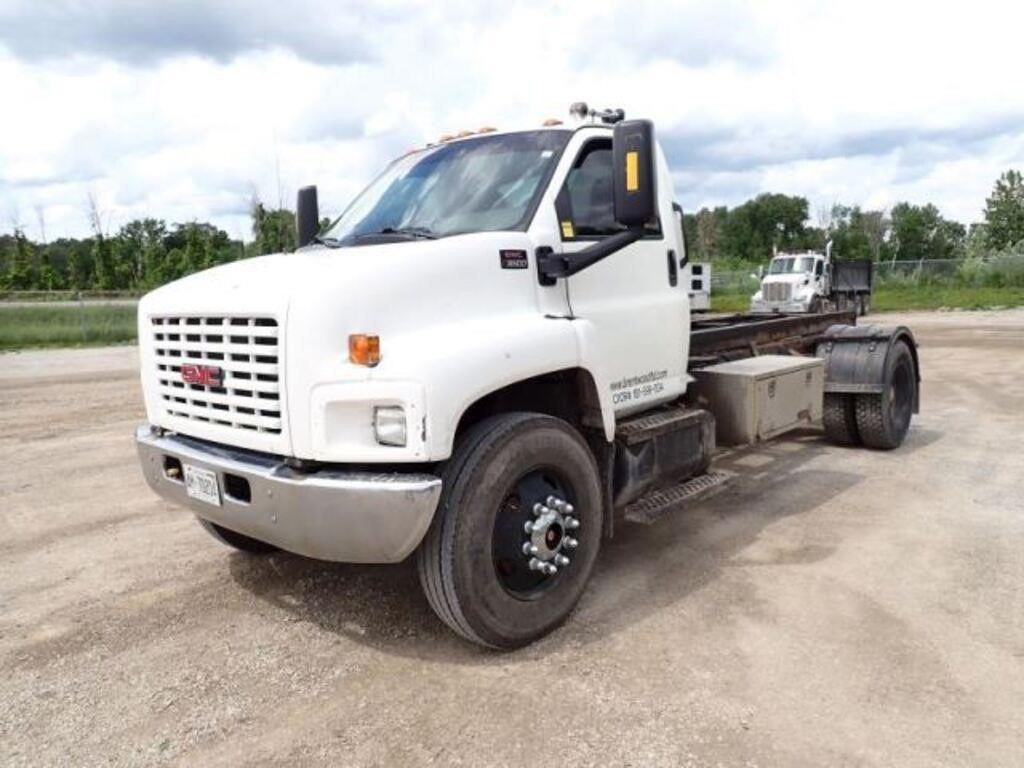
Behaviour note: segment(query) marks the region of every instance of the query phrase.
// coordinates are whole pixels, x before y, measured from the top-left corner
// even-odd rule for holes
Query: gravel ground
[[[419,590],[413,566],[373,567],[326,564],[283,554],[257,560],[233,553],[207,536],[189,516],[152,496],[137,470],[131,432],[143,416],[132,348],[35,352],[0,356],[0,765],[256,764],[405,765],[735,765],[1020,766],[1024,758],[1024,311],[905,315],[920,338],[924,372],[923,408],[904,447],[890,454],[834,448],[810,433],[725,457],[724,466],[745,473],[731,489],[700,507],[648,527],[624,526],[602,554],[595,579],[570,623],[540,643],[511,655],[485,652],[457,640],[433,616]]]

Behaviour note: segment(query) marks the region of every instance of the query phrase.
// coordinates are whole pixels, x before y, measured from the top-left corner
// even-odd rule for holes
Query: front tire
[[[431,527],[418,551],[418,572],[424,592],[435,613],[459,635],[477,644],[502,649],[521,647],[549,633],[570,615],[589,580],[600,546],[603,517],[602,496],[597,464],[581,435],[567,423],[556,418],[532,413],[509,413],[482,420],[460,438],[444,472],[442,497]]]

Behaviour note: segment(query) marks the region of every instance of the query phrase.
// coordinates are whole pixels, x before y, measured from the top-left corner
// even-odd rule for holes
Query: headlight
[[[407,445],[407,436],[406,415],[403,407],[397,406],[379,406],[374,408],[374,429],[377,442],[383,445],[403,447]]]

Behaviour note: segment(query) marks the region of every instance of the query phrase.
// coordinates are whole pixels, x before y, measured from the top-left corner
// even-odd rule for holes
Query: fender
[[[890,326],[868,325],[863,326],[833,325],[825,332],[823,340],[817,345],[815,355],[825,361],[825,392],[856,394],[867,393],[878,394],[884,391],[885,373],[890,356],[897,342],[902,341],[906,343],[914,360],[915,380],[913,413],[919,412],[921,378],[917,344],[911,331],[906,326]]]
[[[498,390],[521,381],[566,369],[580,367],[576,337],[565,319],[514,313],[501,316],[475,319],[469,333],[465,323],[454,323],[447,327],[431,326],[392,340],[392,365],[388,377],[413,379],[424,382],[426,404],[426,438],[428,458],[432,461],[447,459],[451,454],[457,425],[468,408],[480,399]],[[439,338],[446,340],[442,346],[436,342]],[[375,370],[373,380],[381,378]]]

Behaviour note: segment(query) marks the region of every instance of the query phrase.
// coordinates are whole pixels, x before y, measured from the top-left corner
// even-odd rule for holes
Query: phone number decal
[[[652,371],[636,376],[627,377],[611,383],[610,387],[614,404],[618,404],[641,400],[654,396],[665,390],[663,381],[667,376],[667,370],[661,371]]]

